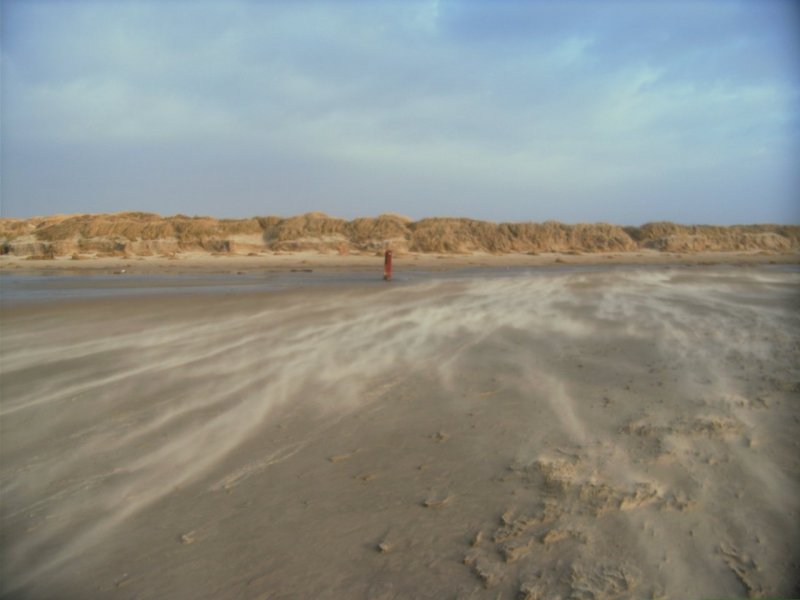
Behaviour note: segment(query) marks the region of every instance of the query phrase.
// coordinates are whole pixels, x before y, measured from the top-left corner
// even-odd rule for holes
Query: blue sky
[[[685,223],[800,222],[800,2],[773,0],[671,2],[415,0],[314,2],[2,0],[2,216],[135,210],[220,216],[289,215],[315,210],[348,218],[394,211],[415,218],[449,215],[495,220],[607,221],[626,225],[666,219]]]

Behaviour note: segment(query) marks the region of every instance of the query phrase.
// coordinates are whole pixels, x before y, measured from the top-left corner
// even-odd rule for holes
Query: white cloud
[[[797,87],[791,79],[755,81],[744,75],[708,79],[706,72],[692,70],[698,58],[724,47],[724,68],[729,69],[737,52],[752,52],[760,46],[733,43],[730,39],[678,42],[670,35],[647,39],[648,30],[632,29],[620,44],[647,49],[641,53],[616,51],[603,22],[562,19],[550,30],[539,21],[526,37],[526,15],[536,13],[535,5],[517,4],[515,35],[480,36],[481,19],[467,32],[454,32],[452,16],[463,4],[425,0],[411,3],[141,3],[101,5],[76,2],[59,6],[58,18],[39,12],[29,39],[4,47],[4,137],[14,145],[117,148],[133,145],[160,153],[171,147],[189,162],[197,145],[219,144],[246,162],[252,155],[290,153],[293,160],[340,165],[342,179],[357,179],[373,169],[411,180],[421,173],[432,179],[468,181],[485,189],[560,189],[564,194],[585,195],[601,190],[646,187],[649,178],[733,163],[757,155],[763,160],[785,150],[797,117]],[[671,52],[657,51],[660,43],[668,44]]]
[[[594,38],[590,37],[576,36],[570,36],[562,41],[557,43],[550,54],[550,62],[556,66],[562,68],[581,63],[588,60],[594,62],[589,51],[594,43]]]
[[[147,142],[156,143],[179,140],[185,142],[222,135],[227,136],[235,135],[241,126],[230,113],[208,106],[204,106],[201,98],[165,91],[134,87],[125,81],[115,80],[74,80],[59,84],[27,86],[20,85],[19,97],[7,110],[8,117],[14,120],[13,135],[18,138],[23,135],[27,143],[90,144],[136,143]]]

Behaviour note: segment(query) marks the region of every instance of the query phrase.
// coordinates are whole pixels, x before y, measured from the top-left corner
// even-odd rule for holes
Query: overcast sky
[[[449,215],[495,220],[606,221],[629,225],[664,219],[687,223],[800,222],[800,2],[772,0],[670,2],[430,0],[295,2],[2,0],[2,216],[135,210],[220,216],[291,215],[314,210],[348,218],[396,211],[414,218]]]

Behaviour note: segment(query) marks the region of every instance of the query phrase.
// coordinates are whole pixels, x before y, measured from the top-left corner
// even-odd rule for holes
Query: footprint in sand
[[[441,509],[448,505],[453,501],[454,497],[452,494],[448,494],[448,495],[442,498],[437,498],[436,496],[432,496],[426,499],[422,504],[424,507],[429,508]]]
[[[448,440],[450,436],[450,435],[445,432],[440,430],[435,434],[434,434],[430,437],[435,440],[434,441],[438,443],[442,443]]]
[[[349,453],[345,454],[330,456],[328,460],[332,463],[337,463],[349,460],[354,456],[360,452],[360,448]]]

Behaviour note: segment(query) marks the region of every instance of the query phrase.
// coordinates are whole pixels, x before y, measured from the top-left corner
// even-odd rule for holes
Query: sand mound
[[[606,252],[628,252],[646,248],[669,252],[746,251],[786,252],[800,249],[800,226],[758,225],[725,227],[705,226],[685,226],[672,223],[649,223],[639,227],[624,227],[603,223],[573,225],[550,221],[542,223],[497,223],[460,218],[429,218],[414,222],[400,215],[388,214],[349,221],[317,212],[286,218],[270,216],[245,219],[217,219],[209,217],[179,215],[164,217],[152,213],[126,212],[127,213],[37,217],[28,220],[0,218],[0,250],[3,254],[44,257],[67,256],[76,253],[97,253],[121,256],[163,254],[185,251],[237,254],[267,251],[307,251],[349,253],[374,252],[389,248],[399,251],[447,254],[473,253]]]
[[[703,225],[695,226],[686,226],[668,222],[647,223],[639,228],[626,228],[626,232],[643,247],[673,252],[730,251],[745,251],[760,250],[781,252],[796,249],[800,246],[800,226],[788,225],[749,225],[725,227]]]

